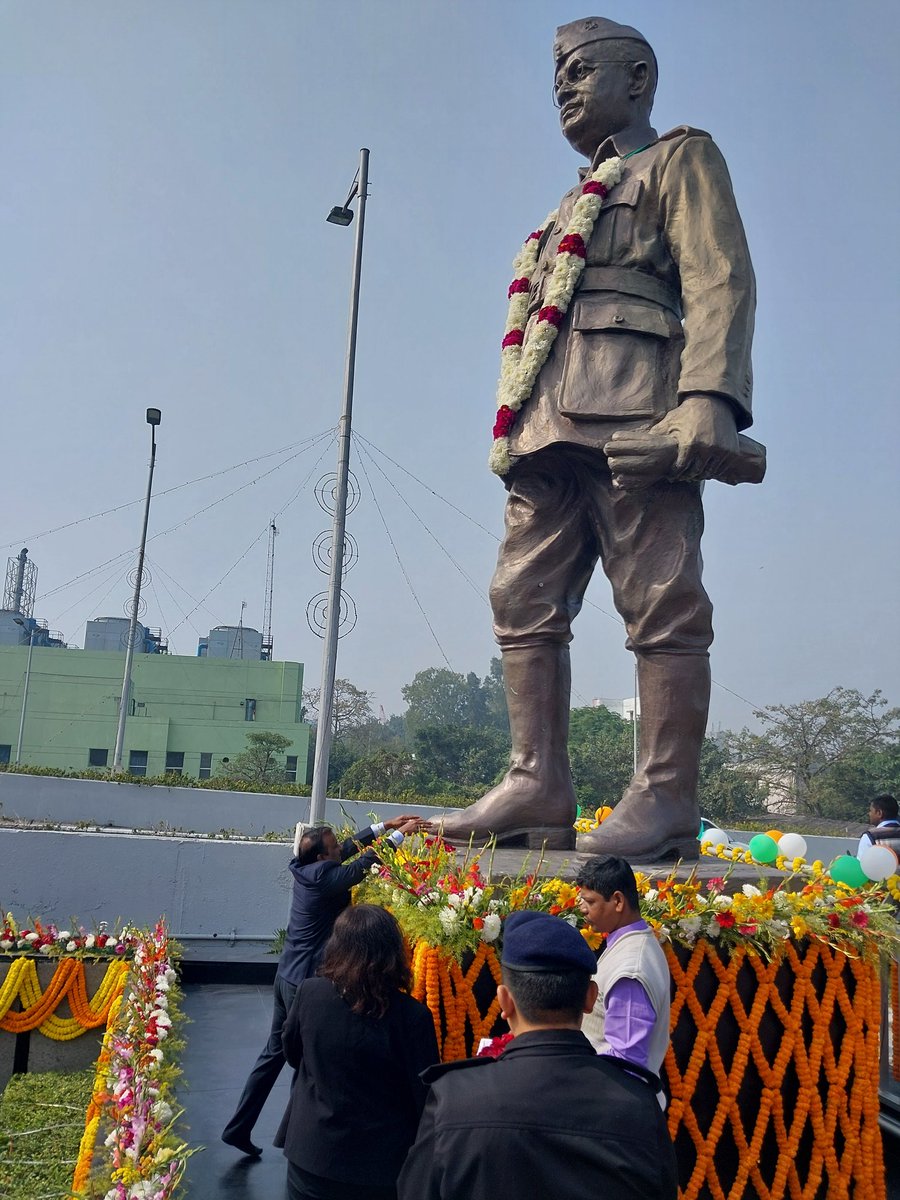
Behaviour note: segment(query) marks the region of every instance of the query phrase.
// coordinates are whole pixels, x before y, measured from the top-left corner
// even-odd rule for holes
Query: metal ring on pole
[[[123,605],[123,610],[128,617],[131,617],[134,612],[134,598],[132,595]],[[141,595],[136,613],[139,617],[144,615],[147,610],[147,603],[145,598]],[[127,645],[127,634],[123,643]]]
[[[321,532],[312,543],[312,556],[314,564],[323,574],[330,574],[333,552],[333,531],[329,529]],[[342,570],[343,575],[350,571],[358,560],[359,554],[356,539],[349,533],[345,531]]]
[[[126,580],[129,586],[133,589],[137,583],[138,575],[137,567],[133,567],[126,575]],[[152,583],[152,575],[149,568],[145,565],[142,570],[141,577],[141,586],[142,588]]]
[[[316,485],[315,492],[316,499],[320,507],[330,515],[334,515],[337,501],[338,475],[333,472],[321,477]],[[358,505],[361,493],[358,481],[352,471],[347,471],[347,490],[346,513],[351,513]]]
[[[328,592],[322,592],[312,597],[307,607],[306,616],[309,627],[314,634],[321,638],[325,637],[328,608]],[[338,622],[339,629],[338,637],[342,637],[351,632],[357,623],[358,614],[355,602],[347,592],[342,590],[340,598],[340,606]]]

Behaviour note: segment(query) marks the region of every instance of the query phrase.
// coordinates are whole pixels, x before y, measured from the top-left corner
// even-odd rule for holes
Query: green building
[[[199,779],[219,775],[223,763],[246,748],[246,734],[252,730],[280,733],[293,741],[287,752],[286,779],[305,783],[310,726],[301,721],[303,665],[249,658],[186,657],[161,653],[139,653],[134,655],[132,700],[126,724],[123,765],[135,775],[155,775],[174,770]],[[78,650],[34,643],[27,695],[21,759],[22,764],[71,769],[112,766],[124,665],[124,650]],[[0,644],[0,762],[14,762],[17,748],[29,646]]]

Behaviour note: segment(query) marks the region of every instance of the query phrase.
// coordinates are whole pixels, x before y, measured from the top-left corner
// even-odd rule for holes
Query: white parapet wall
[[[0,816],[3,820],[68,825],[86,825],[147,830],[168,830],[209,834],[235,834],[253,837],[292,833],[296,822],[308,819],[309,797],[200,788],[171,787],[0,772]],[[326,801],[325,821],[338,825],[351,824],[359,827],[368,823],[374,806],[358,801],[330,799]],[[433,816],[434,808],[386,804],[376,806],[380,820],[408,811]]]

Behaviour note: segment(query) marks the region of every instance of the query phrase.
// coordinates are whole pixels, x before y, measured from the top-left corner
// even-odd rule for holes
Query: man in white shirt
[[[898,802],[895,797],[889,794],[882,794],[875,797],[870,803],[868,817],[871,827],[860,838],[857,854],[860,858],[864,851],[873,845],[886,845],[900,855],[900,820],[898,820]]]

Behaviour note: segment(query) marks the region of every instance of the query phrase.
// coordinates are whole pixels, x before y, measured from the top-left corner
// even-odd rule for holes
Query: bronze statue
[[[603,566],[637,660],[641,713],[639,762],[625,794],[599,830],[579,838],[578,849],[646,860],[696,855],[699,818],[695,792],[710,695],[711,604],[701,583],[702,480],[760,482],[765,469],[765,448],[738,432],[751,424],[751,349],[756,284],[725,161],[707,133],[683,125],[661,136],[649,124],[657,71],[654,52],[639,31],[599,17],[562,25],[554,43],[555,89],[563,135],[590,163],[538,239],[533,273],[514,282],[509,293],[528,293],[525,330],[509,328],[503,345],[524,356],[532,338],[557,334],[532,382],[502,391],[496,434],[501,452],[494,463],[508,490],[504,533],[491,590],[495,635],[501,648],[512,739],[510,767],[502,782],[476,803],[435,823],[450,838],[497,836],[499,844],[572,848],[576,803],[567,755],[571,627],[598,559]],[[574,296],[557,268],[584,258]],[[592,224],[578,221],[587,195],[599,207]]]

